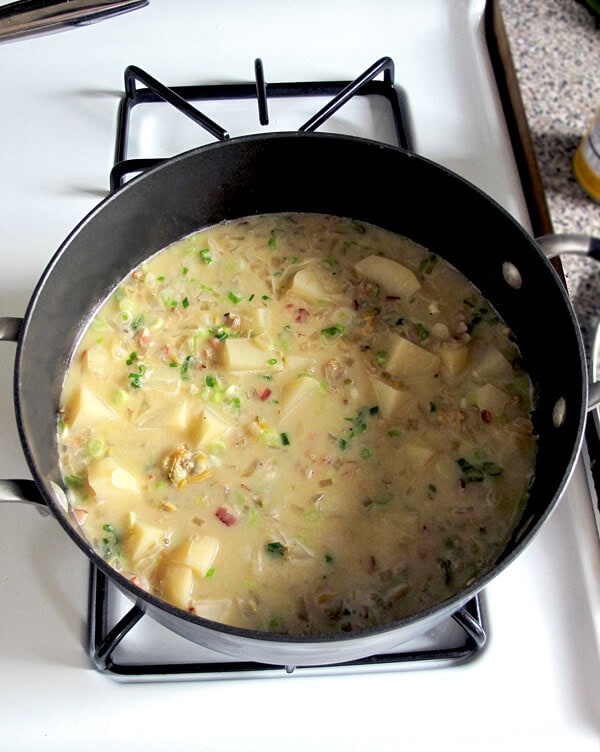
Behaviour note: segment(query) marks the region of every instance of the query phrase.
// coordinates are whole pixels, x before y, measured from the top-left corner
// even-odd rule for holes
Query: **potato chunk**
[[[450,341],[442,344],[438,351],[439,356],[441,360],[444,371],[451,378],[455,378],[463,373],[466,369],[469,363],[469,350],[467,346],[458,342]]]
[[[211,568],[213,564],[219,549],[219,540],[210,536],[206,535],[196,539],[191,539],[176,551],[172,560],[175,563],[181,564],[191,568],[198,576],[205,577]]]
[[[490,346],[479,352],[472,367],[473,375],[477,381],[481,382],[504,381],[510,380],[513,375],[513,368],[511,364],[503,354],[496,347]]]
[[[189,603],[194,582],[194,576],[191,568],[187,566],[178,564],[169,564],[164,570],[162,574],[161,583],[163,597],[168,601],[183,609],[187,609]]]
[[[139,422],[140,428],[165,428],[175,430],[181,430],[186,428],[188,419],[187,403],[183,400],[174,405],[170,405],[154,409],[152,407],[142,415]]]
[[[136,519],[135,518],[129,528],[124,544],[126,553],[131,559],[135,563],[146,557],[157,553],[159,549],[163,544],[166,537],[166,532],[161,528]]]
[[[239,311],[240,319],[240,330],[245,336],[249,336],[263,333],[269,328],[269,310],[266,308],[250,308]]]
[[[317,303],[328,302],[337,296],[341,292],[333,278],[327,278],[322,270],[317,267],[312,267],[308,266],[295,273],[289,289],[290,292],[308,303]]]
[[[222,437],[226,434],[229,429],[229,425],[213,412],[206,409],[191,421],[189,435],[190,441],[197,446],[202,445],[206,445],[213,441]]]
[[[509,395],[494,385],[488,383],[475,390],[475,401],[480,410],[484,410],[493,415],[501,415],[510,399]]]
[[[407,391],[393,386],[380,379],[374,378],[371,380],[382,417],[386,419],[391,418],[400,412],[404,406],[411,401],[411,394]]]
[[[294,410],[308,397],[312,394],[317,394],[319,387],[319,381],[313,377],[307,376],[299,376],[286,383],[282,388],[281,392],[280,405],[283,413],[288,414]]]
[[[411,270],[397,262],[382,256],[371,255],[356,263],[354,267],[359,274],[380,285],[388,294],[404,298],[410,298],[421,286],[420,282]]]
[[[252,339],[244,338],[230,338],[221,343],[219,355],[221,364],[229,371],[266,371],[270,369],[281,370],[280,359],[274,351],[267,351],[263,348],[257,345]],[[275,363],[268,363],[273,360],[278,361]]]
[[[64,416],[66,425],[73,431],[77,431],[93,427],[100,424],[112,421],[118,418],[118,413],[87,386],[81,385],[75,392],[66,406]]]
[[[116,463],[113,459],[107,457],[91,463],[88,467],[88,482],[93,491],[99,498],[108,500],[121,498],[127,495],[139,495],[140,491],[137,481],[133,475]]]
[[[436,450],[432,447],[425,444],[414,442],[405,442],[403,445],[403,449],[407,460],[412,468],[420,470],[431,460],[436,453]]]
[[[385,365],[386,371],[396,378],[412,377],[434,372],[439,366],[439,360],[438,356],[400,336],[393,333],[390,338],[387,351],[388,355]]]

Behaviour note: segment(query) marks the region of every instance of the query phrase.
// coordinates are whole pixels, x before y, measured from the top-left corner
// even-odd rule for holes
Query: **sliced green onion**
[[[344,333],[344,328],[341,324],[337,323],[332,326],[322,329],[321,330],[321,334],[327,337],[332,338],[340,336]]]

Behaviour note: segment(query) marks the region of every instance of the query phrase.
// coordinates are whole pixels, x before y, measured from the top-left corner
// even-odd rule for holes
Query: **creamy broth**
[[[205,229],[170,246],[130,273],[97,311],[77,347],[65,379],[58,426],[62,470],[73,517],[97,552],[138,586],[183,609],[232,626],[294,634],[317,634],[364,629],[417,613],[457,593],[495,563],[523,509],[533,474],[536,446],[531,423],[532,389],[509,329],[479,292],[447,262],[411,241],[374,226],[333,216],[290,214],[246,218]]]

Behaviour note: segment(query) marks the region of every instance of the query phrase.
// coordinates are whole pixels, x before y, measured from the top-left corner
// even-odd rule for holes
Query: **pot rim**
[[[431,169],[465,185],[492,206],[520,231],[523,239],[539,256],[541,262],[549,263],[535,241],[500,204],[471,182],[446,167],[403,148],[359,137],[316,132],[298,132],[294,131],[247,135],[198,147],[174,156],[129,181],[125,185],[102,200],[72,229],[52,257],[38,281],[28,305],[17,346],[14,386],[14,401],[21,444],[29,467],[36,483],[54,516],[72,539],[96,567],[106,574],[126,595],[143,609],[149,604],[159,616],[163,611],[166,615],[251,644],[257,643],[280,647],[283,652],[290,648],[299,648],[362,643],[372,637],[387,635],[400,629],[426,621],[431,617],[456,612],[511,563],[529,543],[555,508],[572,474],[583,443],[588,384],[588,379],[583,342],[567,292],[556,276],[556,282],[571,317],[580,357],[581,383],[581,408],[576,439],[573,444],[565,473],[552,498],[535,524],[521,536],[509,552],[504,554],[469,586],[450,597],[424,610],[401,619],[352,633],[338,633],[305,636],[265,632],[222,624],[185,611],[136,586],[122,574],[104,561],[71,522],[47,479],[41,475],[30,450],[27,429],[22,418],[21,384],[23,377],[23,350],[26,346],[30,324],[36,313],[36,304],[58,261],[69,248],[73,240],[99,213],[107,211],[127,193],[139,190],[147,181],[159,179],[162,172],[184,165],[197,154],[232,148],[249,142],[291,140],[343,141],[384,151],[399,152],[406,158],[427,164]],[[272,658],[281,660],[281,653],[275,652]],[[335,662],[339,662],[339,656],[334,656]]]

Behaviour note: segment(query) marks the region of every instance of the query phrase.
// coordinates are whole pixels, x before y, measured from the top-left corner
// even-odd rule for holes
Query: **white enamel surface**
[[[599,549],[583,464],[578,465],[561,504],[526,552],[487,589],[491,642],[480,660],[451,670],[146,685],[119,684],[91,669],[84,649],[88,563],[55,522],[41,517],[30,506],[0,504],[0,742],[9,750],[173,749],[188,745],[201,750],[330,749],[504,749],[596,750],[600,729],[598,631],[600,627]],[[253,80],[253,58],[262,57],[267,81],[351,79],[385,54],[395,59],[397,80],[409,97],[417,151],[461,173],[487,191],[527,226],[523,200],[491,76],[482,30],[483,0],[401,0],[284,3],[271,1],[202,3],[186,0],[152,0],[148,8],[88,27],[29,40],[1,44],[0,201],[2,219],[0,241],[0,315],[21,315],[44,267],[69,230],[106,194],[113,155],[117,107],[125,66],[134,63],[170,85]],[[132,156],[165,156],[208,140],[176,112],[166,122],[152,112],[132,123]],[[27,477],[11,403],[14,344],[2,343],[4,357],[0,361],[0,477]],[[251,103],[230,107],[219,104],[207,112],[235,135],[259,130]],[[320,107],[302,102],[293,114],[278,102],[271,104],[272,129],[294,129]],[[369,136],[378,124],[378,111],[357,102],[358,135]],[[350,112],[343,110],[328,129],[348,133]],[[166,650],[178,654],[180,643]]]

